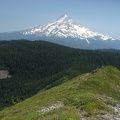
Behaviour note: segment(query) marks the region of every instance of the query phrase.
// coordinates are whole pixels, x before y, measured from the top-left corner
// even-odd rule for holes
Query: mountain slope
[[[40,39],[57,43],[68,46],[76,48],[93,49],[106,49],[104,48],[108,49],[113,48],[120,49],[120,40],[114,38],[106,35],[101,34],[97,32],[94,32],[80,24],[77,23],[66,15],[64,15],[62,16],[54,22],[46,24],[47,25],[41,25],[30,29],[19,31],[8,33],[0,33],[0,40],[20,39],[27,39],[34,40],[38,40]]]
[[[19,40],[17,41],[1,41],[0,44],[0,70],[6,70],[11,74],[8,74],[12,77],[5,79],[0,79],[0,109],[2,109],[7,106],[10,106],[14,104],[13,100],[14,98],[16,102],[19,102],[35,94],[40,90],[45,88],[47,89],[60,84],[63,82],[68,80],[76,76],[76,75],[84,73],[89,72],[98,67],[104,65],[113,65],[120,69],[120,54],[114,53],[110,53],[97,51],[87,50],[74,49],[67,47],[43,41],[33,41]]]
[[[33,119],[34,120],[44,120],[63,119],[70,120],[68,119],[83,120],[83,119],[90,120],[98,120],[119,119],[120,117],[120,108],[119,110],[120,98],[119,96],[120,92],[120,71],[114,67],[110,66],[107,67],[98,69],[97,69],[93,72],[77,76],[77,77],[60,85],[45,91],[41,92],[34,96],[16,105],[9,108],[7,108],[0,112],[0,119],[3,120],[21,120],[25,119],[29,120]],[[114,111],[117,110],[119,111]]]
[[[95,37],[99,37],[102,40],[107,40],[112,39],[110,40],[115,40],[114,38],[100,34],[96,32],[94,32],[75,22],[70,18],[66,15],[65,15],[63,16],[62,16],[56,21],[52,23],[48,23],[47,25],[39,26],[38,26],[22,33],[25,35],[31,35],[35,34],[37,36],[46,36],[53,37],[51,36],[55,37],[66,38],[72,37],[71,38],[79,39],[83,39],[87,41],[89,44],[89,40],[86,40],[90,38],[92,39],[96,39],[94,40],[98,39]]]

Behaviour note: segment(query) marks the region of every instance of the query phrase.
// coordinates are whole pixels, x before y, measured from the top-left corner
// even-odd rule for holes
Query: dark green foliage
[[[114,49],[99,49],[99,51],[102,51],[115,53],[120,53],[120,50]]]
[[[59,84],[79,74],[92,71],[94,69],[103,65],[113,65],[117,67],[118,68],[120,68],[120,54],[111,53],[96,51],[85,50],[75,49],[69,48],[64,46],[58,45],[52,43],[40,41],[35,41],[20,40],[16,41],[1,41],[0,44],[0,69],[6,69],[10,72],[11,78],[3,79],[0,80],[0,109],[1,109],[6,106],[17,103],[18,102],[33,95],[43,88],[47,89],[51,87]]]

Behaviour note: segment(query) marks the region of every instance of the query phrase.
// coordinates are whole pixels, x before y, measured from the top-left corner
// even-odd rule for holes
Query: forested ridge
[[[12,77],[5,79],[0,79],[0,109],[2,109],[6,106],[12,105],[33,95],[42,89],[45,88],[47,89],[55,85],[59,84],[63,81],[68,80],[73,77],[77,75],[82,73],[89,72],[101,66],[112,65],[120,69],[120,54],[116,53],[104,52],[100,51],[86,50],[75,49],[63,46],[48,42],[39,41],[17,40],[13,40],[11,41],[0,41],[0,70],[7,70],[11,73],[10,74]]]
[[[120,53],[120,50],[114,49],[98,49],[98,50],[106,52],[119,53]]]

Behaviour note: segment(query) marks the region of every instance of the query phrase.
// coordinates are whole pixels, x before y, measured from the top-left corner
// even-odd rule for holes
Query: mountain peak
[[[69,18],[68,15],[65,14],[61,16],[60,15],[59,19],[64,18]]]
[[[58,20],[57,18],[57,22],[61,22],[70,20],[74,21],[69,17],[67,17],[69,16],[65,14],[60,17],[59,18]]]
[[[49,23],[45,25],[36,27],[23,32],[23,35],[31,35],[42,36],[53,37],[66,38],[70,38],[75,39],[84,40],[88,43],[90,43],[91,39],[94,40],[98,40],[96,39],[103,40],[114,40],[113,38],[105,35],[100,34],[96,32],[94,32],[90,30],[82,25],[77,23],[69,17],[67,17],[69,16],[65,14],[63,15],[58,19],[55,22]]]
[[[57,44],[58,42],[68,46],[68,44],[70,44],[69,46],[81,46],[85,46],[84,49],[87,46],[91,48],[91,45],[93,49],[98,48],[96,49],[105,48],[115,48],[120,49],[120,40],[115,39],[109,36],[98,33],[93,31],[88,28],[84,27],[83,25],[78,23],[69,17],[68,15],[64,14],[55,21],[44,25],[40,25],[33,28],[32,28],[18,32],[13,32],[12,35],[10,33],[8,37],[8,34],[2,34],[0,35],[0,39],[5,39],[4,35],[5,36],[7,36],[7,38],[12,39],[21,39],[19,38],[26,39],[42,39],[44,40],[51,39],[51,41],[55,41]],[[64,39],[66,38],[70,39],[67,41]],[[72,45],[70,40],[74,41]],[[64,40],[65,42],[63,42],[63,38]],[[78,43],[79,41],[79,45],[77,45]],[[74,43],[75,42],[75,45],[73,45]],[[98,45],[98,47],[95,46]],[[10,37],[13,36],[15,37]],[[64,43],[66,42],[66,44]],[[114,43],[114,47],[113,45]],[[84,45],[81,45],[82,44]],[[106,47],[107,46],[109,47]]]

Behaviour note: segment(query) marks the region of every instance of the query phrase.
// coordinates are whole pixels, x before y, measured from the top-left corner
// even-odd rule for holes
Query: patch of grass
[[[119,90],[117,90],[119,89],[115,87],[118,85],[120,85],[120,71],[115,68],[111,66],[98,70],[98,72],[92,76],[93,77],[89,79],[89,80],[81,82],[81,84],[80,84],[78,89],[81,90],[87,90],[91,91],[95,93],[97,93],[108,96],[112,97],[117,100],[120,100],[119,94],[120,94]]]

